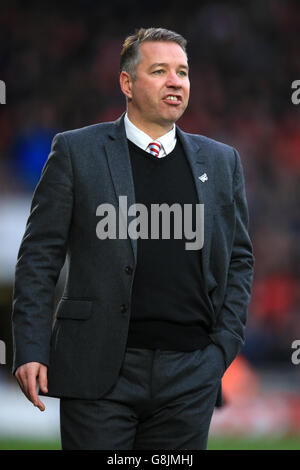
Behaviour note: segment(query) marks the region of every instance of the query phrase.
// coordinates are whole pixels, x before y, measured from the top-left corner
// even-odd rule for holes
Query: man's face
[[[190,85],[188,74],[188,67],[186,55],[182,49],[177,43],[171,42],[145,42],[140,46],[141,60],[136,69],[136,79],[133,81],[130,80],[128,100],[128,115],[135,124],[143,129],[163,129],[167,131],[182,115],[188,104]]]

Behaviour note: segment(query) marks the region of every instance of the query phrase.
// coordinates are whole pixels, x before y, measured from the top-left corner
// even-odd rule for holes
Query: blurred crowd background
[[[292,342],[300,337],[300,242],[300,106],[292,104],[292,82],[300,77],[300,15],[298,2],[278,0],[235,2],[231,1],[165,2],[112,1],[102,2],[92,0],[65,2],[12,1],[0,3],[0,79],[6,82],[6,104],[0,106],[0,337],[6,344],[6,366],[0,365],[0,386],[12,382],[10,371],[12,357],[10,317],[13,280],[18,248],[24,231],[33,192],[48,154],[53,136],[58,132],[118,118],[125,109],[125,101],[120,91],[118,79],[120,52],[124,38],[138,27],[157,26],[175,30],[187,38],[190,69],[191,95],[188,110],[177,124],[185,131],[202,134],[238,148],[244,167],[250,217],[250,231],[255,253],[255,277],[245,345],[236,363],[227,371],[228,395],[242,383],[244,397],[258,383],[293,395],[293,413],[296,429],[300,430],[299,402],[294,403],[300,389],[300,366],[292,363]]]

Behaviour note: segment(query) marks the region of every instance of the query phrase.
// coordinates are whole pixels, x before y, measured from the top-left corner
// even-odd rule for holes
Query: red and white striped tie
[[[160,148],[161,150],[161,145],[157,142],[151,142],[148,147],[149,151],[150,154],[157,157],[159,156]]]

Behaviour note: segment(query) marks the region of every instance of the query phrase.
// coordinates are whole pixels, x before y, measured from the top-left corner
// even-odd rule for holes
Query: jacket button
[[[125,268],[125,272],[130,275],[132,274],[133,270],[130,266],[126,266]]]
[[[121,313],[125,313],[127,310],[127,306],[124,304],[122,304],[121,307]]]

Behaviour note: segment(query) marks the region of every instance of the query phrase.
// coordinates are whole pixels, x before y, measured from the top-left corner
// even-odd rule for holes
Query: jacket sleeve
[[[58,133],[53,139],[51,151],[43,169],[40,180],[34,192],[29,217],[19,251],[16,267],[13,297],[12,327],[13,339],[13,374],[20,365],[33,361],[40,362],[48,366],[54,302],[55,288],[61,270],[65,261],[69,228],[71,222],[73,202],[73,178],[71,162],[64,135]]]
[[[213,342],[220,346],[223,349],[226,367],[227,369],[239,352],[244,343],[245,337],[245,330],[248,306],[250,300],[253,275],[254,258],[253,253],[252,246],[248,232],[248,212],[243,171],[238,151],[234,150],[235,158],[235,168],[233,180],[234,191],[235,217],[234,237],[227,279],[224,301],[215,326],[210,336]]]

